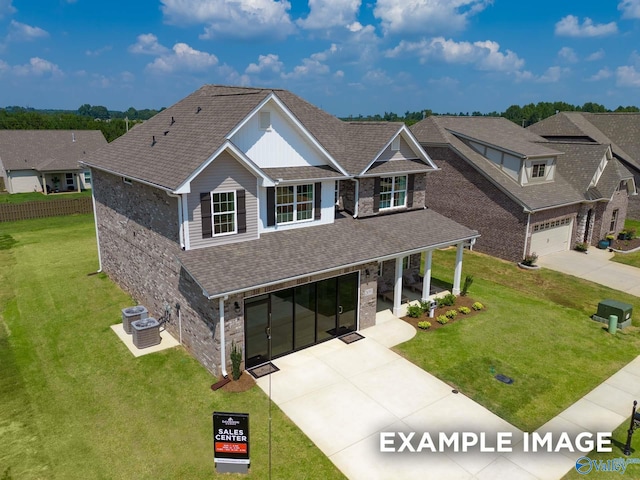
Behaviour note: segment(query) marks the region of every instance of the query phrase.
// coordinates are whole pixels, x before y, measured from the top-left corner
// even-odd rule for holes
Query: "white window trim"
[[[223,191],[212,191],[210,195],[211,199],[211,226],[212,238],[216,237],[220,237],[237,234],[238,227],[237,214],[238,207],[237,202],[237,196],[235,190],[225,190]],[[215,220],[216,216],[226,215],[232,212],[227,211],[218,213],[215,213],[214,206],[214,195],[219,195],[221,194],[232,194],[233,196],[234,208],[233,212],[234,220],[234,227],[233,231],[220,233],[215,232],[216,223]]]
[[[275,215],[276,225],[288,225],[298,223],[310,222],[314,221],[315,191],[315,185],[311,182],[310,184],[306,184],[284,185],[276,187],[275,196]],[[284,222],[278,220],[278,205],[290,205],[289,203],[285,204],[278,204],[278,188],[294,187],[293,198],[293,220]],[[305,204],[310,202],[297,202],[298,187],[302,187],[304,186],[310,186],[312,194],[311,202],[311,218],[305,219],[297,219],[298,209],[298,204],[303,203]]]
[[[531,178],[534,179],[545,179],[548,171],[546,162],[534,162],[532,163],[531,172]],[[543,174],[541,175],[535,175],[536,166],[537,167],[541,167],[543,170]]]
[[[391,198],[390,207],[383,207],[379,206],[379,211],[396,209],[405,208],[407,204],[408,186],[408,175],[395,175],[397,176],[385,177],[380,178],[392,178],[392,186],[390,192],[379,192],[380,200],[379,200],[381,204],[382,200],[382,194],[390,194]],[[403,205],[394,205],[395,195],[396,191],[395,189],[396,179],[401,177],[405,178],[405,190],[398,190],[398,192],[403,191],[405,192]]]

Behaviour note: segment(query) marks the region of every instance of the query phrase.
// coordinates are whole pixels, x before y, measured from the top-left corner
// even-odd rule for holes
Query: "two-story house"
[[[399,314],[402,298],[403,267],[419,268],[421,257],[425,259],[423,297],[428,298],[432,250],[457,245],[457,260],[452,291],[459,292],[463,247],[476,239],[479,234],[425,207],[426,176],[438,169],[405,125],[396,123],[345,123],[285,90],[206,85],[113,142],[86,161],[93,174],[96,227],[102,269],[157,316],[170,312],[169,329],[195,357],[213,373],[225,375],[232,343],[240,345],[247,369],[265,361],[375,324],[378,276],[387,276],[393,288],[393,311]]]
[[[450,218],[479,231],[481,235],[475,249],[505,259],[518,262],[530,254],[544,255],[573,248],[578,243],[596,244],[608,234],[616,233],[624,228],[629,195],[636,192],[633,174],[612,154],[611,145],[591,142],[550,141],[501,117],[466,117],[432,116],[412,125],[411,129],[430,156],[442,170],[442,175],[427,185],[427,205]]]

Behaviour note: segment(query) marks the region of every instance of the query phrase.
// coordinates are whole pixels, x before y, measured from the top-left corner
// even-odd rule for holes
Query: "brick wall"
[[[594,226],[594,237],[591,243],[595,246],[598,241],[604,239],[607,234],[611,233],[610,226],[612,217],[614,210],[618,210],[616,225],[613,231],[615,235],[624,229],[624,221],[627,217],[630,203],[628,195],[626,191],[616,191],[610,202],[602,203],[598,204],[597,209],[596,222]]]
[[[426,188],[426,206],[461,224],[478,231],[481,235],[476,242],[474,250],[511,261],[520,261],[523,257],[527,220],[527,215],[523,212],[523,208],[514,202],[448,147],[426,147],[427,152],[441,170],[428,174]]]
[[[358,217],[363,218],[378,215],[380,212],[374,212],[374,200],[375,178],[371,177],[359,179],[359,198]],[[414,175],[414,183],[413,204],[410,210],[421,209],[425,206],[426,173],[420,173]]]

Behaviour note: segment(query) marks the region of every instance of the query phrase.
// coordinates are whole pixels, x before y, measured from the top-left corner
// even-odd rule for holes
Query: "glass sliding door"
[[[276,292],[271,294],[271,347],[271,358],[293,351],[293,289],[289,289]]]
[[[315,343],[316,326],[316,283],[299,286],[294,289],[294,297],[295,301],[294,310],[294,316],[295,320],[294,327],[294,349],[300,349]]]
[[[320,342],[335,336],[337,313],[336,293],[337,283],[337,278],[331,278],[317,282],[317,314],[316,337],[316,342]]]
[[[269,344],[267,335],[269,324],[269,295],[263,295],[252,299],[245,301],[245,360],[246,368],[250,368],[265,362],[269,360]]]
[[[358,285],[358,272],[343,276],[338,278],[338,300],[338,336],[356,330],[357,326]]]

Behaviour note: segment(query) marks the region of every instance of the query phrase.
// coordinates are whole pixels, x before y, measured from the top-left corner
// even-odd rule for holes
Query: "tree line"
[[[406,111],[403,116],[390,112],[386,112],[382,115],[378,114],[366,116],[360,115],[356,116],[342,117],[341,120],[348,121],[392,121],[403,122],[409,126],[425,118],[434,115],[465,116],[477,116],[504,117],[521,126],[526,127],[553,115],[557,112],[570,111],[597,113],[624,112],[640,112],[639,108],[635,106],[619,106],[613,111],[600,104],[588,102],[579,107],[565,102],[538,102],[537,104],[531,103],[523,106],[515,105],[510,106],[503,112],[494,111],[487,113],[478,112],[436,113],[430,109],[426,109],[414,112]]]
[[[101,130],[107,141],[110,142],[122,135],[136,124],[152,117],[161,110],[137,110],[132,107],[123,112],[108,110],[103,106],[93,106],[89,104],[84,104],[75,111],[71,110],[41,110],[12,106],[0,110],[0,129],[30,129]]]

